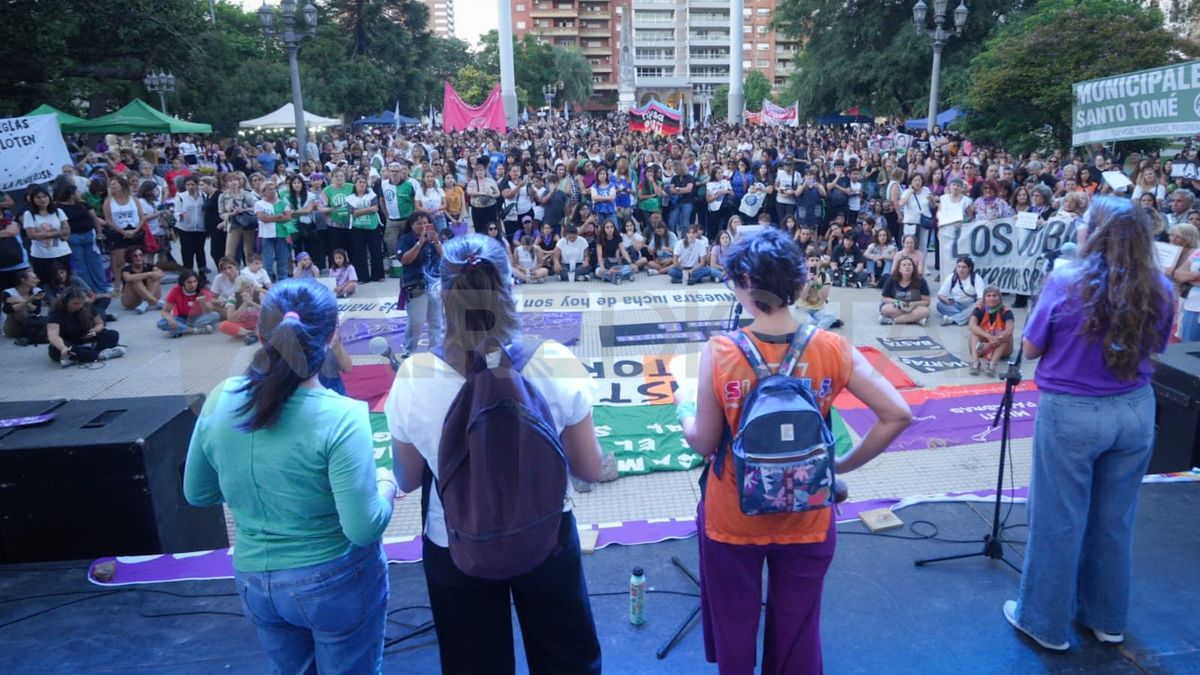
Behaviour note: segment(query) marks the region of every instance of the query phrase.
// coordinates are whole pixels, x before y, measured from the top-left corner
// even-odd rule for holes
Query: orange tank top
[[[745,545],[820,543],[826,539],[831,517],[831,508],[792,514],[744,515],[740,509],[732,453],[726,452],[720,477],[709,467],[704,499],[705,531],[710,539],[730,544]],[[808,380],[824,415],[828,415],[833,399],[847,386],[852,368],[852,347],[842,336],[819,329],[812,338],[794,375]],[[709,341],[713,371],[713,391],[724,412],[726,424],[737,430],[742,412],[741,404],[757,378],[738,347],[726,336],[718,336]],[[746,327],[744,332],[752,339],[771,368],[777,368],[790,345],[786,342],[767,342],[758,338]],[[715,461],[715,453],[709,462]]]

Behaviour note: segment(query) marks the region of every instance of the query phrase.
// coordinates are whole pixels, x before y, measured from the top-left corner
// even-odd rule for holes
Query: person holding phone
[[[401,237],[398,243],[403,271],[400,305],[406,310],[408,319],[405,331],[403,358],[407,358],[417,350],[419,337],[424,327],[428,326],[430,344],[440,339],[441,327],[441,307],[436,293],[430,291],[435,280],[442,255],[442,243],[427,213],[423,211],[415,211],[410,218],[410,230]]]

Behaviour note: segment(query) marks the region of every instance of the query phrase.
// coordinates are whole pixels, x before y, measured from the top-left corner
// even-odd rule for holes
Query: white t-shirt
[[[220,301],[225,301],[236,292],[240,282],[240,278],[236,277],[231,281],[223,274],[218,274],[211,283],[210,292]]]
[[[1200,283],[1193,283],[1187,298],[1184,301],[1183,309],[1190,312],[1200,312]],[[1189,271],[1194,272],[1200,272],[1200,250],[1192,253],[1188,263],[1187,261]]]
[[[712,195],[719,191],[723,191],[731,194],[732,190],[731,183],[727,180],[721,180],[719,181],[709,181],[706,185],[706,195]],[[709,212],[718,212],[722,206],[723,198],[719,198],[707,203]]]
[[[776,197],[777,203],[784,204],[795,204],[794,190],[801,181],[801,177],[794,171],[790,173],[780,170],[777,174],[775,183],[777,188]]]
[[[158,217],[145,221],[152,235],[158,236],[162,236],[166,234],[166,230]],[[149,214],[158,211],[157,204],[152,204],[145,199],[139,198],[139,202],[141,206],[143,214]]]
[[[270,202],[264,199],[259,199],[254,205],[253,210],[258,219],[259,229],[258,236],[261,238],[276,238],[277,234],[276,227],[277,223],[273,222],[265,222],[261,217],[261,215],[275,216],[275,202]]]
[[[699,265],[701,259],[707,252],[707,241],[702,239],[697,239],[689,245],[686,239],[682,239],[675,244],[674,253],[678,260],[681,267],[685,269],[690,269]]]
[[[849,197],[848,202],[848,210],[857,212],[861,210],[862,204],[862,182],[851,181],[850,188],[852,193]]]
[[[265,268],[260,268],[258,272],[254,272],[248,267],[240,271],[240,277],[249,280],[257,285],[260,289],[265,288],[270,284],[270,277]]]
[[[62,222],[68,220],[61,209],[55,209],[55,215],[36,215],[31,211],[26,211],[23,217],[23,226],[25,230],[51,231],[58,232],[61,228]],[[50,239],[33,240],[30,251],[31,258],[52,259],[70,255],[71,251],[69,244],[65,241],[56,238]]]
[[[439,469],[438,453],[444,419],[466,380],[445,362],[428,352],[422,352],[404,361],[397,373],[385,406],[389,430],[396,440],[414,445],[428,464],[436,480]],[[556,431],[561,434],[566,427],[579,423],[591,412],[595,388],[594,381],[571,351],[555,341],[545,341],[523,369],[522,374],[543,396],[551,413]],[[449,547],[443,508],[437,490],[431,490],[424,532],[431,542],[442,547]],[[572,487],[569,479],[564,487],[564,512],[571,510]],[[497,353],[488,359],[492,365],[498,357]]]
[[[557,242],[556,247],[560,252],[561,262],[564,266],[572,263],[581,264],[585,261],[585,254],[588,248],[587,241],[582,237],[577,237],[573,244],[565,235]]]

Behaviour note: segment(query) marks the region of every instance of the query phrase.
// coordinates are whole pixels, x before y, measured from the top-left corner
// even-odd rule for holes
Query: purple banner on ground
[[[373,337],[380,336],[386,339],[394,352],[398,354],[403,352],[403,342],[407,319],[399,316],[384,318],[348,318],[341,324],[339,332],[346,351],[352,355],[370,355],[369,342]],[[575,346],[580,338],[581,314],[577,312],[532,312],[520,314],[523,332],[527,337],[538,340],[555,340],[566,346]]]
[[[1001,429],[991,427],[1000,399],[998,395],[987,394],[945,398],[930,398],[913,409],[914,422],[887,450],[892,451],[915,450],[958,446],[999,440]],[[1035,391],[1017,391],[1013,406],[1010,439],[1032,438],[1039,393]],[[838,409],[846,423],[860,436],[864,436],[878,418],[868,408]]]

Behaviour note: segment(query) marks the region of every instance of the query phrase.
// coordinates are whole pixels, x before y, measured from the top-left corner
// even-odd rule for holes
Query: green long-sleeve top
[[[184,494],[189,503],[199,506],[227,503],[238,527],[233,566],[242,572],[261,572],[296,568],[325,562],[380,539],[392,515],[392,503],[377,494],[374,456],[367,405],[322,388],[300,387],[287,401],[278,420],[268,428],[246,433],[238,427],[249,415],[237,413],[249,395],[237,391],[247,380],[234,376],[216,387],[206,401],[191,438],[184,474]]]

